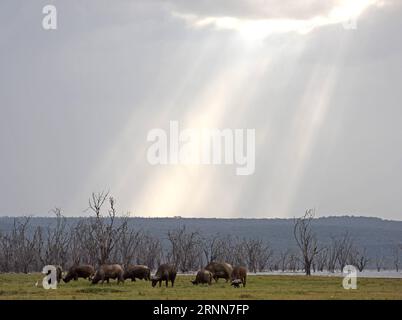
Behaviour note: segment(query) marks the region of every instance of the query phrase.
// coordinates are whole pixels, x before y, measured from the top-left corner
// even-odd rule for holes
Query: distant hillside
[[[260,238],[270,243],[274,249],[276,253],[288,249],[295,249],[295,244],[293,236],[293,219],[227,219],[193,218],[146,218],[132,217],[129,222],[132,227],[146,231],[160,238],[166,245],[166,231],[185,226],[190,230],[196,230],[206,235],[217,234],[225,235],[229,234],[240,237],[255,238]],[[318,218],[314,220],[314,229],[321,245],[328,244],[332,236],[339,236],[348,231],[353,238],[356,245],[366,249],[372,260],[371,267],[376,256],[384,256],[388,267],[392,267],[392,252],[396,245],[402,244],[402,221],[390,221],[377,218],[357,217],[343,216],[345,217],[334,217]],[[32,227],[53,225],[56,219],[49,217],[36,217],[31,220]],[[6,232],[12,229],[13,217],[0,217],[0,232]],[[78,218],[68,218],[68,224],[76,222]]]

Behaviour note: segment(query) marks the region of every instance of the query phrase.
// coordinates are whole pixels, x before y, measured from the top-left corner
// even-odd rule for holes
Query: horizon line
[[[134,218],[145,219],[167,219],[188,220],[192,219],[217,220],[292,220],[298,217],[200,217],[192,216],[194,217],[180,216],[142,216],[130,215],[126,216],[122,215],[118,215],[116,218],[129,218],[136,219]],[[353,215],[330,215],[326,216],[318,216],[313,219],[343,218],[357,218],[374,219],[378,219],[383,221],[394,222],[402,222],[402,220],[391,219],[375,216]],[[3,218],[28,218],[26,217],[35,218],[57,218],[52,215],[47,215],[43,216],[39,215],[38,216],[31,214],[33,215],[0,215],[0,219]],[[65,218],[89,218],[92,216],[84,216],[77,215],[73,216],[62,216]],[[104,218],[108,218],[105,215]]]

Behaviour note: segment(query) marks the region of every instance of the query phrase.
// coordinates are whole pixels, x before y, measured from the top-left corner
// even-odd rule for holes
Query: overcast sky
[[[308,208],[314,207],[319,216],[352,214],[402,220],[402,5],[402,1],[340,0],[253,0],[175,0],[101,1],[51,0],[43,1],[1,0],[0,8],[0,215],[47,215],[53,206],[62,207],[66,216],[82,215],[92,191],[109,190],[116,197],[119,211],[139,216],[236,217],[291,217],[300,215]],[[197,126],[221,128],[254,128],[256,132],[256,167],[254,176],[235,176],[234,166],[151,166],[147,161],[147,133],[154,128],[168,129],[171,120],[177,120],[183,128]],[[57,6],[58,30],[45,31],[42,27],[42,7],[49,3]]]

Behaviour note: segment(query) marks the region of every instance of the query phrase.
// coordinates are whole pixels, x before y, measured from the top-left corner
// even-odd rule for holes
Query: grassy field
[[[209,286],[194,286],[189,282],[194,276],[179,275],[174,288],[157,287],[152,288],[150,282],[142,281],[131,282],[127,281],[123,284],[117,285],[113,280],[110,284],[98,285],[92,285],[86,280],[73,281],[67,284],[61,283],[56,290],[46,290],[41,287],[42,274],[0,274],[0,299],[128,299],[200,299],[204,300],[223,299],[267,299],[271,300],[278,299],[402,299],[402,279],[388,279],[358,278],[358,290],[345,290],[342,286],[342,279],[337,277],[273,276],[249,276],[246,288],[234,288],[221,280],[216,284]],[[34,285],[39,280],[39,286]]]

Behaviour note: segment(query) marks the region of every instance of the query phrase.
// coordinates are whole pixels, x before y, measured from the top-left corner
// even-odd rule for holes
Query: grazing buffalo
[[[211,285],[212,280],[213,276],[211,272],[207,270],[203,269],[201,269],[197,274],[195,280],[191,281],[194,285],[202,284],[206,284]]]
[[[100,280],[102,284],[103,284],[105,280],[109,283],[109,279],[117,279],[117,283],[123,282],[124,284],[124,272],[123,268],[119,265],[118,264],[114,264],[112,265],[103,265],[97,270],[93,279],[92,280],[92,284],[97,284]]]
[[[232,280],[232,285],[235,281],[238,282],[240,281],[240,284],[242,283],[244,288],[246,286],[247,274],[247,269],[244,267],[240,266],[236,266],[233,270],[231,278]],[[238,279],[239,281],[237,281]]]
[[[152,287],[155,287],[158,282],[160,287],[163,280],[164,281],[166,282],[166,287],[168,287],[168,281],[171,281],[172,287],[174,286],[174,282],[176,277],[177,271],[176,267],[173,265],[165,264],[161,264],[163,265],[160,265],[155,275],[151,278],[152,282]]]
[[[77,282],[78,278],[82,278],[91,280],[95,273],[95,270],[93,266],[89,265],[73,265],[69,270],[67,274],[64,278],[63,281],[67,283],[73,279]]]
[[[216,282],[217,282],[219,278],[222,278],[226,280],[227,283],[230,279],[232,274],[233,269],[231,265],[227,263],[210,262],[205,268],[207,270],[211,272]]]
[[[150,275],[151,273],[150,268],[144,265],[129,265],[125,270],[124,275],[124,279],[131,279],[132,281],[136,281],[136,277],[138,279],[150,280]]]

